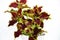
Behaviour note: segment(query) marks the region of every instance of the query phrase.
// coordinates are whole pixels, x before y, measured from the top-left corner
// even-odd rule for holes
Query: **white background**
[[[38,38],[38,40],[60,40],[60,2],[59,4],[60,0],[28,0],[27,4],[31,7],[35,6],[37,4],[39,6],[43,6],[42,10],[43,8],[43,12],[44,11],[48,12],[51,16],[50,17],[52,18],[46,21],[45,19],[44,24],[44,29],[48,31],[48,33],[44,36],[41,37],[40,35]],[[9,9],[9,7],[8,7],[10,3],[14,1],[15,0],[0,0],[0,40],[14,40],[14,31],[18,30],[17,29],[16,26],[14,26],[8,27],[8,23],[11,18],[11,14],[7,13],[5,13],[3,12]],[[17,40],[28,40],[28,36],[23,36],[25,35],[21,36],[18,38],[15,39]]]

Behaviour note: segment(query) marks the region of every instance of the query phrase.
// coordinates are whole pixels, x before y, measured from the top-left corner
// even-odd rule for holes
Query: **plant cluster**
[[[17,24],[16,28],[17,26],[17,30],[18,31],[14,32],[14,37],[16,37],[14,38],[19,37],[19,35],[24,34],[24,35],[28,35],[29,36],[29,40],[36,40],[36,38],[40,33],[40,35],[45,31],[43,30],[44,24],[43,22],[45,19],[48,20],[50,15],[45,12],[42,12],[42,6],[38,7],[37,5],[32,8],[30,7],[26,4],[27,0],[19,0],[21,1],[16,0],[16,2],[12,2],[9,6],[11,8],[17,8],[17,10],[11,9],[10,11],[6,11],[10,13],[11,13],[12,17],[10,18],[13,19],[9,21],[9,25],[7,26],[11,26],[15,24],[16,22]]]

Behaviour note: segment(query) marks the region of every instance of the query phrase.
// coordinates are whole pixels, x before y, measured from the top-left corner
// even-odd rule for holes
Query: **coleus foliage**
[[[12,2],[9,6],[11,8],[17,8],[18,10],[11,9],[11,10],[7,12],[11,13],[12,17],[12,20],[9,21],[9,25],[7,26],[11,26],[15,24],[16,22],[17,24],[17,29],[18,29],[15,33],[14,31],[14,35],[15,39],[17,37],[20,37],[18,36],[22,34],[30,36],[41,34],[44,32],[43,27],[44,27],[44,23],[43,22],[45,19],[48,20],[50,15],[45,12],[42,12],[42,6],[38,7],[36,4],[36,6],[32,8],[30,7],[26,4],[27,0],[19,0],[21,1],[16,0],[16,2]],[[29,37],[29,40],[33,40],[32,36],[30,39]],[[26,10],[22,10],[25,8],[29,8]],[[29,19],[29,17],[30,17],[30,18]]]

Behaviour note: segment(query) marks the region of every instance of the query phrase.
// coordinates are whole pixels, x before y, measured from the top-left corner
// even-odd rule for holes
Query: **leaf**
[[[12,2],[9,6],[10,7],[17,8],[18,4],[16,2]]]
[[[19,29],[16,33],[15,31],[14,34],[15,38],[20,36],[18,35],[21,35],[21,31]]]
[[[42,10],[42,8],[41,10],[42,6],[38,7],[37,4],[34,8],[34,12],[41,12]]]
[[[43,10],[41,9],[42,7],[41,5],[39,8],[38,6],[38,11],[41,12]]]
[[[17,14],[15,12],[11,12],[12,17],[15,17],[13,18],[17,17]]]
[[[29,40],[34,40],[34,38],[33,37],[29,37]]]
[[[17,14],[20,18],[22,16],[21,11],[22,13],[22,9],[20,8],[17,12]]]
[[[10,20],[9,23],[8,27],[9,26],[15,25],[14,24],[18,21],[16,20]]]
[[[18,17],[18,20],[17,18],[18,23],[23,23],[23,19]]]
[[[26,0],[20,0],[21,1],[19,2],[24,4],[28,1]]]
[[[43,29],[44,24],[42,21],[40,24],[41,29],[42,27]]]
[[[19,23],[17,25],[18,28],[25,29],[27,26],[25,24]]]
[[[49,15],[45,12],[43,12],[40,14],[40,18],[47,19],[49,18]]]
[[[24,24],[21,25],[23,30],[24,29],[27,27],[25,24]]]
[[[40,19],[36,18],[38,19],[34,19],[37,24],[40,24]]]
[[[36,26],[34,29],[34,31],[33,35],[37,35],[39,33],[40,29],[39,30]]]
[[[29,25],[33,24],[32,23],[32,20],[31,19],[27,19],[27,22],[24,24]]]
[[[17,13],[21,13],[22,9],[20,8]]]
[[[34,25],[33,23],[31,28],[34,29],[36,27],[35,23]]]

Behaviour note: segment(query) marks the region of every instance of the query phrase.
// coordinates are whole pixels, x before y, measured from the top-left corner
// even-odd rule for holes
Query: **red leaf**
[[[34,38],[33,37],[29,37],[29,40],[34,40]]]
[[[17,36],[18,38],[21,33],[21,31],[19,29],[18,31],[14,33],[15,39]]]
[[[28,1],[26,0],[20,0],[21,1],[19,2],[24,4]]]
[[[43,12],[40,14],[40,18],[47,19],[49,18],[49,15],[45,12]]]
[[[42,6],[40,7],[38,7],[38,11],[41,12],[42,11],[41,7],[42,8]]]
[[[29,26],[30,25],[33,23],[31,19],[27,19],[27,21],[25,21],[25,25]]]
[[[43,28],[44,24],[43,22],[40,22],[40,27]]]
[[[38,11],[41,12],[42,11],[41,7],[42,9],[42,6],[39,7],[35,6],[34,8],[34,12],[37,13]]]
[[[37,35],[40,31],[40,28],[39,30],[36,26],[34,29],[34,31],[33,35]]]
[[[23,9],[19,9],[17,13],[17,15],[19,15],[20,17],[22,10]]]
[[[18,23],[17,26],[19,26],[23,29],[27,28],[26,27],[26,25],[21,23]]]
[[[15,18],[17,15],[15,12],[11,12],[12,16]]]
[[[32,24],[32,20],[31,19],[27,19],[28,22],[27,25],[31,25]]]
[[[15,8],[19,5],[15,2],[14,2],[10,4],[9,7],[14,7]]]
[[[18,20],[11,20],[10,22],[9,20],[9,25],[8,26],[14,25],[17,21]]]
[[[38,24],[40,24],[40,19],[35,19],[35,22]]]
[[[26,25],[24,24],[21,25],[23,30],[24,29],[26,28]]]

